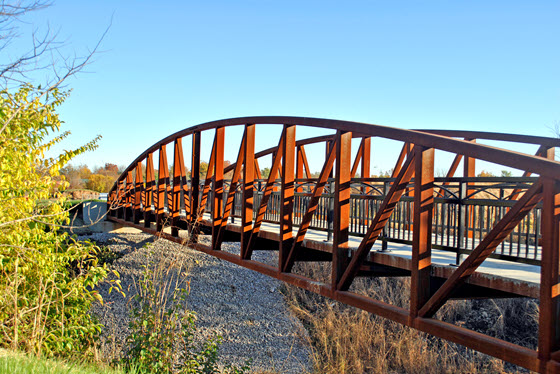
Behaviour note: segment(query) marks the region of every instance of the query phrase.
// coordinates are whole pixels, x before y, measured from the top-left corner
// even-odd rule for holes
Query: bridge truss
[[[109,219],[179,243],[305,289],[538,372],[560,373],[559,266],[560,235],[560,163],[554,161],[554,150],[560,143],[558,139],[540,137],[466,131],[429,130],[415,131],[345,121],[292,117],[245,117],[211,122],[182,130],[159,141],[142,153],[119,177],[109,194]],[[540,300],[538,350],[527,348],[441,321],[434,316],[449,299],[530,296]],[[352,281],[362,277],[410,276],[410,299],[408,308],[401,308],[352,291]],[[480,275],[476,270],[490,257],[540,266],[540,286],[535,288],[527,284]],[[389,178],[371,178],[372,139],[384,139],[400,142],[402,149]],[[333,263],[330,282],[322,282],[293,272],[296,262],[324,261]],[[520,178],[475,178],[476,159],[524,171]],[[536,155],[530,155],[476,143],[485,139],[538,145]],[[225,166],[225,132],[242,126],[243,134],[232,164]],[[324,162],[318,177],[311,176],[305,147],[324,143]],[[371,250],[378,241],[408,244],[412,248],[409,259]],[[273,126],[281,126],[282,130],[275,147],[255,152],[257,131],[268,133]],[[451,251],[457,255],[457,267],[437,266],[432,261],[432,249]],[[434,177],[436,151],[451,154],[453,159],[445,177]],[[278,250],[278,265],[272,266],[251,259],[254,250]],[[200,178],[203,134],[213,138],[205,177]],[[329,135],[297,140],[296,130],[302,127],[320,129]],[[223,241],[240,241],[240,255],[220,250]],[[269,176],[262,178],[258,162],[268,156],[272,157]],[[332,231],[332,241],[309,239],[311,231]],[[197,243],[199,230],[211,234],[211,245]],[[168,145],[173,154],[172,168],[168,163]],[[189,143],[190,159],[184,157],[184,146]],[[353,137],[360,145],[352,152]],[[462,165],[463,176],[454,176]]]

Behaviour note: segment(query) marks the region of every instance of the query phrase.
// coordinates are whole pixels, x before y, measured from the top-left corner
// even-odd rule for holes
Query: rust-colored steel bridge
[[[293,117],[246,117],[209,122],[180,131],[161,140],[142,153],[119,177],[109,194],[109,219],[165,238],[311,291],[538,372],[560,373],[559,266],[560,234],[560,163],[554,161],[554,151],[560,141],[552,138],[468,131],[427,130],[417,131],[344,121]],[[450,299],[520,297],[539,299],[538,349],[534,350],[441,321],[434,315]],[[356,277],[410,276],[409,308],[397,307],[353,291],[351,286]],[[370,161],[377,142],[386,142],[403,146],[391,175],[384,178],[371,178]],[[501,275],[499,269],[481,272],[479,268],[492,261],[513,263],[536,270],[536,281],[513,280]],[[305,261],[332,262],[331,282],[323,282],[303,276],[294,271],[294,264]],[[524,171],[521,177],[475,178],[476,159]],[[521,144],[534,144],[537,151],[532,155],[481,144],[486,141],[501,141],[513,148]],[[256,250],[278,250],[278,265],[272,266],[251,259]],[[321,147],[321,152],[313,151],[313,161],[324,160],[319,176],[311,177],[305,148]],[[227,156],[235,163],[226,164],[223,150],[232,146],[226,131],[240,134],[239,152]],[[269,142],[275,128],[281,130],[276,146],[256,152],[256,139],[264,135]],[[436,155],[439,162],[447,156],[449,169],[445,177],[435,178],[434,173]],[[234,254],[220,249],[224,241],[240,241],[240,254]],[[449,254],[455,266],[436,263],[435,252]],[[211,244],[205,245],[196,241],[200,231],[211,234]],[[328,135],[296,140],[296,132],[309,133],[314,132]],[[261,175],[259,161],[263,165],[268,156],[271,160],[268,175]],[[406,248],[407,256],[386,250],[389,245]],[[167,146],[174,157],[169,168]],[[212,147],[201,147],[212,136]],[[461,176],[454,176],[459,166],[464,170]],[[201,156],[210,153],[207,163]],[[388,157],[378,153],[374,158]]]

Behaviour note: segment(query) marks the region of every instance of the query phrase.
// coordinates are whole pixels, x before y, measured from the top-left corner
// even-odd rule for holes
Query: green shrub
[[[47,356],[57,355],[64,356],[87,351],[93,344],[101,326],[89,315],[90,303],[101,299],[94,287],[107,275],[107,268],[98,264],[95,253],[101,250],[92,243],[79,243],[57,228],[69,222],[68,214],[64,209],[64,199],[59,192],[62,182],[58,178],[60,168],[73,157],[81,153],[95,148],[97,139],[74,151],[66,151],[58,157],[45,158],[43,154],[69,134],[63,133],[46,142],[46,137],[58,133],[61,124],[55,109],[64,99],[66,95],[54,90],[43,96],[30,86],[25,86],[14,94],[7,91],[0,91],[0,346]]]
[[[130,335],[126,339],[127,352],[123,360],[124,366],[146,373],[180,373],[189,374],[202,373],[207,374],[220,373],[243,374],[250,368],[248,362],[242,367],[237,367],[233,365],[226,366],[221,372],[218,366],[218,353],[221,337],[217,335],[213,338],[197,343],[196,338],[196,316],[194,312],[187,309],[186,304],[189,289],[188,284],[183,288],[180,284],[180,277],[185,274],[180,268],[173,273],[168,270],[173,267],[163,261],[157,264],[150,263],[144,267],[142,278],[137,283],[137,293],[134,298],[137,305],[131,309]]]

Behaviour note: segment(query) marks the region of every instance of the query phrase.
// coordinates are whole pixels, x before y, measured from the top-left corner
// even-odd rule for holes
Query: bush
[[[58,157],[44,159],[44,153],[67,136],[68,132],[55,136],[50,142],[44,139],[58,132],[61,124],[55,109],[67,95],[56,90],[40,96],[32,86],[24,86],[14,94],[5,90],[0,92],[0,347],[21,350],[37,354],[67,356],[77,352],[86,352],[92,345],[100,327],[88,313],[91,303],[101,299],[94,287],[107,275],[107,267],[98,265],[94,253],[100,249],[91,243],[79,243],[58,228],[68,223],[68,212],[64,210],[64,199],[60,194],[59,169],[76,155],[95,148],[98,138],[75,151],[66,151]]]
[[[186,299],[188,295],[189,285],[181,286],[181,280],[184,276],[184,269],[180,266],[180,270],[170,274],[170,269],[174,267],[162,261],[161,263],[150,263],[144,266],[142,278],[136,282],[137,293],[134,298],[136,305],[131,311],[130,334],[126,339],[127,352],[123,360],[124,366],[132,371],[136,370],[145,373],[179,373],[190,374],[201,373],[210,374],[219,373],[242,374],[250,368],[248,362],[241,368],[232,365],[226,366],[224,370],[220,370],[218,366],[218,353],[221,337],[217,335],[213,338],[198,342],[196,338],[196,314],[186,308]]]

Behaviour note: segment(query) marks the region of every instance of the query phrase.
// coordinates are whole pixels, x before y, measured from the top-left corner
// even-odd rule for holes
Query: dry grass
[[[314,372],[319,373],[511,373],[521,373],[525,370],[483,354],[429,335],[369,313],[291,286],[286,286],[284,292],[293,311],[304,323],[308,331],[314,357]],[[466,327],[533,348],[536,343],[535,328],[537,309],[533,300],[517,300],[453,301],[446,304],[437,317],[448,322],[455,323]],[[357,279],[351,290],[401,307],[407,307],[409,295],[409,278],[379,278],[375,279]],[[318,280],[325,280],[330,272],[330,266],[321,264],[298,264],[297,272]],[[519,325],[524,333],[513,335],[514,325]]]

